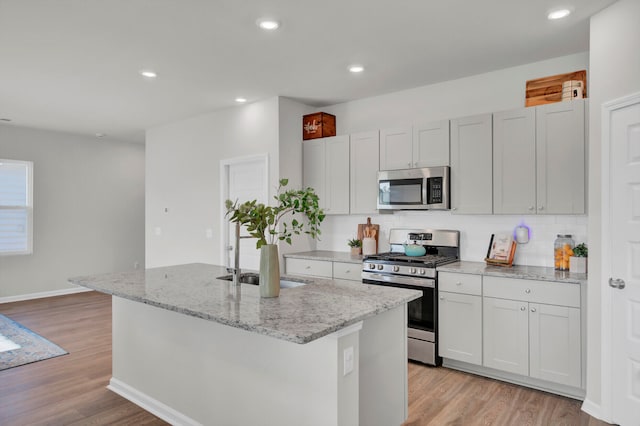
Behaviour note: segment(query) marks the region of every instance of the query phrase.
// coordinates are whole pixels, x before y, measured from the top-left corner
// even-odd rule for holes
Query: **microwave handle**
[[[427,196],[427,192],[428,178],[424,178],[423,180],[422,189],[422,200],[423,200],[422,204],[426,205],[428,203]]]

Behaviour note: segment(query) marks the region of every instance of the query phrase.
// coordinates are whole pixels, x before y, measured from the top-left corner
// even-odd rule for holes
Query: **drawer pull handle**
[[[531,308],[531,312],[534,313],[536,312],[536,308]]]
[[[523,311],[525,311],[527,309],[523,306],[521,306],[520,310]]]
[[[305,269],[311,269],[311,266],[306,266]]]
[[[350,270],[346,270],[345,273],[347,273],[347,274],[351,272]]]
[[[531,291],[530,289],[526,289],[525,292],[526,293],[528,294],[532,292]]]

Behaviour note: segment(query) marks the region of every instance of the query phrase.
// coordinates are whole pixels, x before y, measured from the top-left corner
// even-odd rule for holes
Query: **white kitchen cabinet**
[[[484,297],[483,304],[484,366],[518,374],[529,375],[528,313],[527,302]]]
[[[586,155],[584,122],[585,112],[585,100],[575,100],[568,102],[559,102],[536,107],[536,151],[537,173],[537,212],[544,214],[582,214],[586,213],[585,200],[586,177],[585,173]]]
[[[297,275],[315,277],[339,279],[361,282],[362,264],[358,263],[324,260],[306,259],[285,257],[285,274],[292,275]]]
[[[492,214],[493,207],[492,150],[492,114],[484,114],[451,120],[451,195],[452,199],[451,208],[453,214]]]
[[[304,141],[303,146],[303,179],[304,187],[313,187],[319,197],[320,207],[324,209],[326,214],[349,214],[349,136],[336,136]]]
[[[412,167],[426,167],[449,166],[450,162],[450,133],[449,120],[440,120],[414,125],[413,130],[413,134]]]
[[[362,282],[362,263],[357,263],[341,262],[333,261],[333,279],[342,279]]]
[[[377,174],[379,167],[379,156],[380,152],[379,143],[379,131],[374,131],[370,132],[364,132],[350,135],[350,214],[377,214],[377,199],[378,195]]]
[[[439,353],[440,357],[462,361],[478,365],[482,365],[482,300],[481,296],[440,291],[439,296],[438,314],[439,334]]]
[[[495,277],[483,277],[483,312],[484,366],[569,386],[582,387],[580,289],[578,285],[552,282]]]
[[[413,151],[412,127],[400,127],[402,128],[384,129],[380,130],[380,170],[391,170],[413,168]]]
[[[502,112],[493,114],[493,213],[498,214],[536,214],[536,146],[535,129],[536,121],[535,108],[521,108],[516,110]]]
[[[585,153],[584,110],[585,100],[576,100],[508,111],[494,114],[493,123],[493,179],[494,213],[499,214],[585,214]]]

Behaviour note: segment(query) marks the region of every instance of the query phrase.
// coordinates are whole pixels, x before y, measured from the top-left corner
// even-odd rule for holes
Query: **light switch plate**
[[[354,367],[354,350],[353,346],[346,348],[343,353],[344,362],[343,369],[343,375],[345,376],[353,371]]]

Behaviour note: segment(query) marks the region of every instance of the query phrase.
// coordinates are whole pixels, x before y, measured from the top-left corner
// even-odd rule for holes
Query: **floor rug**
[[[0,371],[11,368],[67,354],[67,352],[58,346],[28,329],[20,324],[0,314]]]

